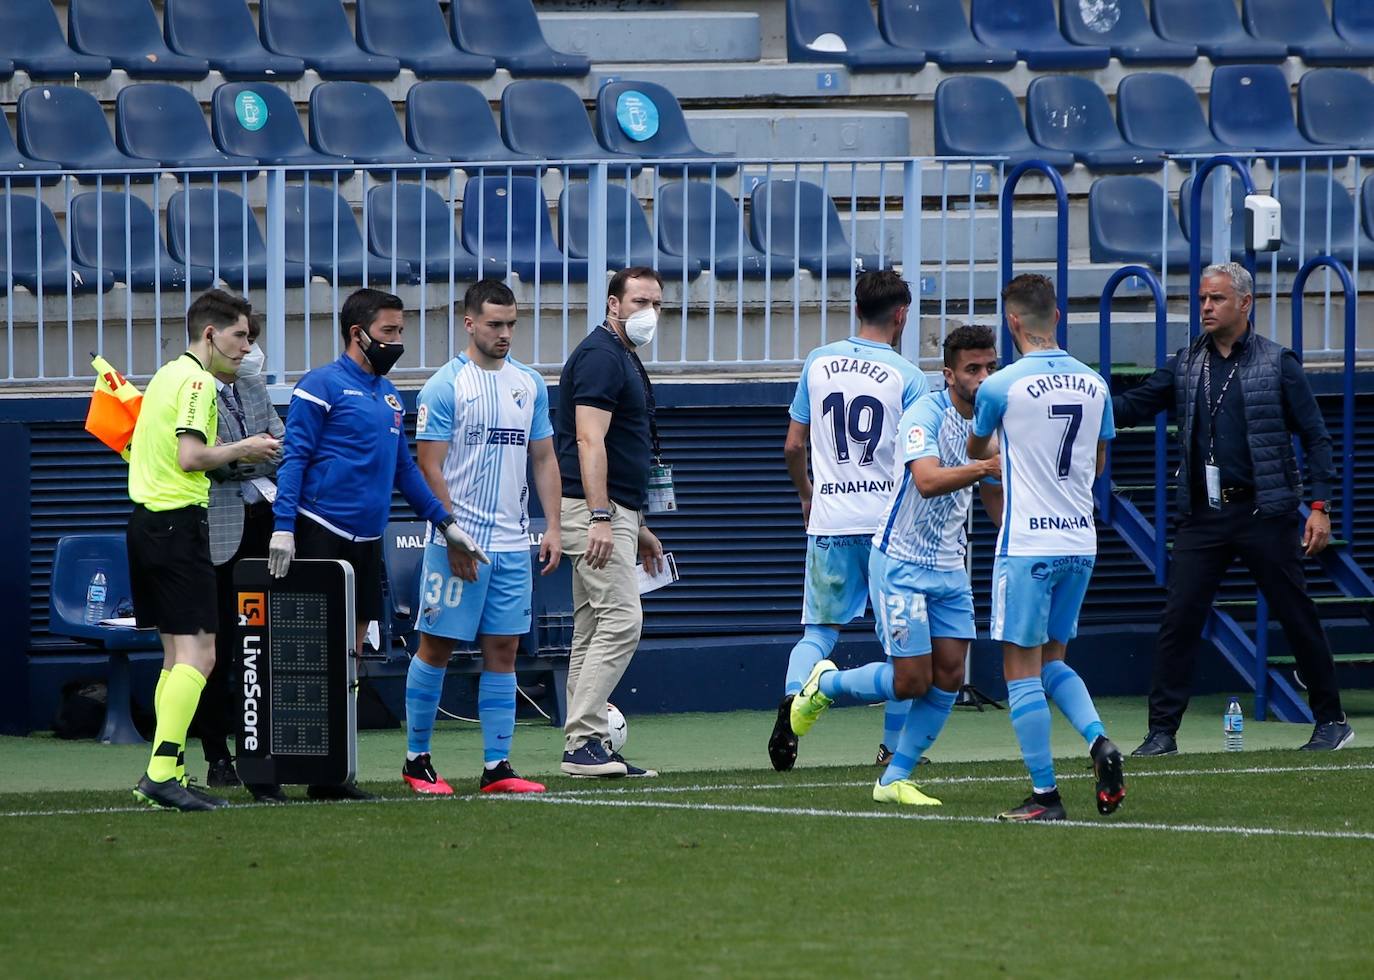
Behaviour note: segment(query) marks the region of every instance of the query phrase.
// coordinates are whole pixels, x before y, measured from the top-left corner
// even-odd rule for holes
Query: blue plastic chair
[[[423,78],[491,77],[497,68],[494,58],[461,50],[454,43],[436,0],[358,0],[356,11],[357,43],[366,51],[397,58],[401,65]]]
[[[506,260],[523,281],[532,281],[536,278],[545,283],[562,282],[565,271],[565,258],[554,239],[546,200],[537,178],[524,176],[506,177],[487,174],[473,178],[467,183],[464,193],[462,220],[463,246],[475,254],[496,257],[498,262]],[[566,271],[568,282],[587,282],[588,271],[586,259],[566,258]],[[507,252],[508,226],[510,241],[509,256]]]
[[[85,266],[110,271],[115,279],[137,292],[184,289],[189,275],[192,290],[206,289],[214,284],[213,270],[193,265],[188,268],[172,258],[158,232],[157,221],[149,205],[136,196],[119,191],[84,192],[73,198],[68,222],[71,233],[73,256]]]
[[[926,60],[925,52],[912,47],[899,47],[889,42],[877,28],[869,0],[786,0],[786,21],[788,62],[818,62],[844,65],[852,71],[917,71],[924,67]],[[824,35],[833,35],[843,42],[844,50],[836,51],[813,46]]]
[[[311,275],[339,285],[362,285],[365,280],[373,284],[390,281],[392,260],[367,253],[352,210],[347,201],[328,187],[317,184],[291,184],[285,190],[285,252],[288,259],[308,265]],[[397,260],[396,276],[399,282],[411,283],[420,281],[408,261]]]
[[[1320,254],[1329,254],[1348,266],[1353,262],[1356,236],[1361,234],[1354,203],[1349,192],[1339,180],[1329,177],[1325,171],[1302,175],[1281,170],[1275,177],[1271,193],[1281,204],[1282,245],[1279,254],[1280,266],[1295,268],[1299,265],[1299,243],[1306,241],[1300,257],[1304,261]],[[1359,245],[1362,258],[1374,257],[1374,242],[1362,236]],[[1330,247],[1327,246],[1328,224],[1327,217],[1328,193],[1330,197]]]
[[[6,275],[32,293],[38,293],[40,282],[45,295],[65,294],[70,280],[73,293],[107,292],[113,287],[114,277],[109,267],[99,272],[81,263],[72,255],[69,279],[67,247],[52,211],[46,204],[37,204],[34,196],[12,193],[8,196],[0,195],[0,295],[7,291]],[[7,233],[9,256],[5,254]]]
[[[969,76],[944,79],[937,87],[935,95],[934,131],[936,154],[958,156],[1007,156],[1009,167],[1030,159],[1040,159],[1061,170],[1071,169],[1075,163],[1072,153],[1041,147],[1030,139],[1014,96],[1003,83],[989,77]]]
[[[189,190],[177,191],[167,200],[166,227],[169,250],[176,261],[213,268],[232,290],[241,292],[267,286],[268,275],[266,247],[257,221],[238,194],[223,188],[194,187]],[[285,279],[287,285],[300,286],[308,280],[308,269],[302,262],[285,261]]]
[[[1206,121],[1197,94],[1189,83],[1179,76],[1160,72],[1136,72],[1123,77],[1117,89],[1117,107],[1119,128],[1125,138],[1132,144],[1154,150],[1187,153],[1220,154],[1234,152],[1238,149],[1216,139]]]
[[[1261,63],[1285,61],[1288,52],[1286,44],[1260,40],[1245,32],[1233,0],[1152,0],[1151,7],[1152,22],[1157,34],[1165,40],[1196,45],[1201,53],[1217,64],[1233,62]]]
[[[1333,25],[1340,37],[1353,44],[1366,45],[1374,44],[1374,6],[1366,0],[1332,0],[1332,15]]]
[[[429,526],[423,521],[390,521],[383,538],[384,550],[385,583],[391,614],[387,625],[388,643],[384,650],[396,644],[413,652],[416,648],[414,635],[418,622],[418,601],[420,593],[420,578],[425,550],[423,546],[403,547],[398,542],[414,542],[418,545],[424,540]]]
[[[0,171],[23,171],[34,174],[41,184],[55,184],[59,178],[60,166],[50,161],[31,159],[20,152],[7,125],[0,124]],[[11,177],[11,187],[17,189],[21,184],[26,187],[34,183],[17,177]],[[3,178],[0,178],[0,193],[3,193]]]
[[[444,164],[444,158],[416,151],[406,143],[389,97],[376,87],[363,82],[331,81],[316,86],[310,93],[310,135],[312,145],[322,153],[349,158],[358,163],[405,166],[422,164],[431,176],[444,176],[453,168],[433,165]],[[393,171],[399,176],[419,176],[420,170]],[[378,174],[392,174],[391,170],[378,170]]]
[[[1066,38],[1077,45],[1107,45],[1113,55],[1124,64],[1192,64],[1200,54],[1195,44],[1166,41],[1154,33],[1141,0],[1117,0],[1113,3],[1085,10],[1081,0],[1059,0],[1060,27]]]
[[[1015,49],[988,46],[973,36],[961,0],[879,0],[879,28],[890,44],[924,51],[927,58],[947,70],[971,69],[986,70],[1011,69],[1018,59]]]
[[[1360,190],[1360,201],[1362,228],[1366,240],[1374,240],[1374,174],[1363,180]],[[1365,254],[1362,246],[1362,259]]]
[[[750,221],[750,237],[755,247],[768,254],[794,259],[800,267],[819,277],[824,269],[828,277],[847,276],[852,272],[872,271],[881,267],[877,254],[856,251],[851,258],[851,247],[834,203],[824,189],[813,183],[788,179],[760,182],[751,192]],[[821,252],[823,237],[826,251]]]
[[[211,167],[257,167],[258,161],[254,158],[223,153],[214,143],[197,99],[188,89],[176,85],[149,83],[121,88],[116,101],[116,142],[119,149],[130,156],[155,160],[169,169]],[[221,178],[239,180],[242,172],[223,171],[194,174],[192,180],[209,180],[218,173]],[[247,176],[254,179],[259,173],[253,169]]]
[[[1058,32],[1052,0],[972,0],[970,18],[973,31],[980,40],[991,46],[1014,49],[1031,70],[1093,69],[1106,67],[1112,54],[1107,46],[1082,46],[1070,43]]]
[[[1362,149],[1374,149],[1374,82],[1359,72],[1336,68],[1321,68],[1306,72],[1299,82],[1297,98],[1297,116],[1299,131],[1312,142]]]
[[[54,554],[49,591],[49,631],[54,635],[70,637],[103,648],[109,655],[106,717],[99,741],[106,744],[139,744],[145,741],[134,726],[131,714],[131,689],[128,652],[162,650],[158,631],[87,625],[84,620],[87,587],[97,571],[106,576],[107,606],[113,617],[132,612],[132,590],[130,586],[126,543],[124,534],[78,534],[59,538]]]
[[[252,16],[242,0],[164,0],[164,33],[168,45],[179,53],[206,59],[211,67],[228,80],[298,79],[304,74],[305,64],[303,59],[269,52],[261,43]]]
[[[400,70],[400,62],[393,57],[368,53],[359,48],[350,29],[347,17],[339,0],[259,0],[259,28],[262,42],[270,51],[300,58],[325,79],[387,80],[395,78]]]
[[[1141,262],[1155,269],[1162,269],[1165,250],[1161,247],[1162,229],[1167,226],[1167,253],[1169,267],[1179,269],[1186,265],[1189,255],[1188,244],[1173,208],[1165,201],[1159,184],[1148,178],[1136,175],[1099,177],[1090,188],[1088,209],[1090,260],[1095,263],[1127,264]]]
[[[1287,45],[1288,51],[1310,65],[1348,66],[1374,64],[1374,44],[1351,42],[1339,36],[1318,0],[1244,0],[1243,21],[1247,30],[1259,39]]]
[[[613,164],[609,169],[611,177],[625,177],[627,161],[630,175],[637,175],[643,167],[633,157],[605,149],[597,142],[581,99],[571,88],[558,82],[538,80],[523,80],[510,83],[502,92],[501,127],[504,142],[513,150],[547,160],[605,160]],[[567,172],[571,178],[586,177],[588,167],[571,167]]]
[[[520,164],[536,160],[533,156],[513,151],[503,142],[485,95],[472,85],[450,81],[424,81],[413,85],[408,91],[406,103],[406,140],[418,152],[470,164],[462,169],[470,175],[482,172],[486,169],[472,164],[492,163],[491,173],[504,173],[503,164]],[[514,172],[529,175],[543,172],[543,166],[518,166]]]
[[[494,58],[497,65],[515,76],[585,76],[590,70],[590,61],[583,56],[556,51],[549,46],[541,29],[531,0],[452,0],[450,7],[450,23],[454,41],[461,50]]]
[[[156,161],[128,156],[116,147],[101,107],[93,95],[72,86],[53,86],[30,87],[19,94],[18,102],[18,146],[22,154],[33,159],[52,161],[67,170],[78,172],[78,180],[83,183],[96,183],[96,174],[105,174],[107,181],[120,172],[133,172],[133,180],[148,181],[159,165]]]
[[[604,84],[597,95],[596,127],[600,143],[605,149],[631,156],[650,158],[698,159],[706,162],[701,165],[687,165],[687,174],[693,176],[709,176],[713,171],[719,177],[732,176],[737,169],[730,154],[711,153],[697,146],[691,136],[684,114],[675,96],[662,85],[642,81],[623,81]],[[657,168],[661,174],[673,173],[681,176],[683,167],[660,164]]]
[[[693,280],[703,271],[700,262],[677,255],[666,254],[656,248],[647,218],[631,186],[619,183],[609,183],[606,196],[606,263],[613,268],[626,268],[634,266],[650,266],[656,268],[665,280],[670,281]],[[558,203],[559,238],[568,256],[586,258],[589,251],[590,207],[589,185],[581,180],[565,184]]]
[[[1148,171],[1160,169],[1163,165],[1159,152],[1131,145],[1120,134],[1106,96],[1094,82],[1080,76],[1038,76],[1028,87],[1026,115],[1030,136],[1039,145],[1071,153],[1076,159],[1094,171]]]
[[[407,262],[417,274],[422,270],[428,282],[445,282],[449,280],[451,267],[454,281],[469,282],[488,277],[505,277],[506,265],[495,259],[489,248],[482,263],[467,249],[455,226],[452,210],[443,197],[433,190],[416,184],[389,183],[370,188],[366,201],[366,233],[369,251],[388,262],[393,258]],[[390,275],[389,265],[385,265],[384,277]]]
[[[1284,71],[1276,66],[1235,66],[1220,66],[1213,71],[1209,98],[1212,131],[1220,141],[1234,145],[1264,151],[1292,151],[1329,148],[1306,139],[1296,128],[1288,81]]]
[[[252,157],[269,166],[317,167],[352,163],[348,159],[318,152],[309,146],[302,130],[293,100],[286,92],[269,83],[231,82],[218,87],[211,98],[211,124],[215,143],[228,154]],[[352,178],[353,170],[316,172],[312,176],[318,179],[332,180],[333,173],[338,172],[340,180]],[[288,172],[288,176],[299,177],[297,173]]]
[[[90,79],[104,78],[110,74],[112,66],[109,58],[73,52],[68,46],[50,0],[6,0],[0,7],[0,57],[13,60],[16,66],[29,74],[31,80],[71,80],[75,74]]]
[[[210,66],[205,59],[174,53],[164,42],[161,26],[149,0],[68,0],[68,42],[73,49],[82,53],[109,58],[114,67],[123,69],[133,78],[194,80],[206,77]]]
[[[1230,249],[1233,256],[1241,256],[1245,249],[1245,226],[1244,189],[1240,179],[1233,177],[1231,181],[1232,214],[1231,221]],[[1200,203],[1201,221],[1200,225],[1202,252],[1204,259],[1210,254],[1213,223],[1213,200],[1214,181],[1221,179],[1214,173],[1205,184]],[[1193,177],[1187,177],[1182,184],[1178,195],[1180,224],[1186,240],[1192,241],[1193,231],[1191,224],[1191,196]]]
[[[741,223],[741,212],[733,197],[721,187],[698,181],[678,181],[660,184],[654,210],[658,222],[659,247],[665,254],[683,256],[698,262],[705,268],[710,266],[714,239],[714,276],[719,280],[754,279],[789,279],[794,273],[793,262],[781,255],[766,256],[754,247],[750,239],[747,223]],[[713,199],[714,203],[714,231],[712,224]]]

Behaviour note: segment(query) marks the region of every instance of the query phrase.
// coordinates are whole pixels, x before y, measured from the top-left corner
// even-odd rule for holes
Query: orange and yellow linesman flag
[[[96,373],[96,379],[85,423],[85,430],[128,461],[129,447],[141,407],[142,395],[136,387],[128,381],[103,357],[92,354],[92,365]]]

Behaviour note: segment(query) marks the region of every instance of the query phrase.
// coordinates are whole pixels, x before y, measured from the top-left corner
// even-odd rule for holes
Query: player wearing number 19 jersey
[[[1021,275],[1011,281],[1002,294],[1007,321],[1022,358],[990,379],[978,392],[968,452],[976,458],[991,454],[990,437],[996,432],[1000,443],[1005,502],[994,567],[992,637],[1003,642],[1010,718],[1032,781],[1032,797],[999,817],[1011,821],[1064,819],[1051,758],[1048,695],[1089,744],[1097,779],[1097,806],[1102,815],[1114,812],[1124,796],[1121,754],[1107,736],[1083,681],[1065,662],[1066,643],[1076,635],[1078,614],[1090,580],[1097,550],[1092,486],[1104,463],[1106,441],[1115,436],[1110,393],[1101,376],[1057,347],[1054,337],[1058,316],[1053,287],[1044,276]]]
[[[827,657],[837,641],[839,627],[864,614],[868,589],[868,562],[871,538],[895,490],[894,466],[897,423],[902,413],[927,391],[924,375],[897,352],[912,300],[909,286],[893,271],[877,271],[859,275],[854,292],[859,324],[856,336],[817,348],[807,357],[790,411],[791,420],[784,450],[789,473],[798,491],[808,535],[802,622],[805,634],[791,651],[784,692],[768,747],[771,764],[779,771],[791,770],[797,756],[797,736],[790,724],[791,702],[816,664]],[[893,733],[883,744],[893,744],[906,713],[905,704],[889,706]],[[807,471],[808,441],[811,476]]]

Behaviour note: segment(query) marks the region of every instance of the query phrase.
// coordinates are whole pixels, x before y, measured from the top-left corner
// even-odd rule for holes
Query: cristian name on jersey
[[[897,423],[902,413],[927,391],[924,374],[887,344],[853,337],[814,349],[807,358],[790,410],[791,419],[810,426],[811,468],[813,475],[813,493],[808,534],[820,536],[872,534],[877,528],[896,487],[893,472]]]
[[[526,482],[528,442],[552,437],[546,385],[539,373],[509,357],[498,371],[485,370],[461,354],[440,368],[423,387],[418,399],[416,440],[450,442],[443,469],[456,523],[485,550],[496,552],[521,551],[529,549]]]

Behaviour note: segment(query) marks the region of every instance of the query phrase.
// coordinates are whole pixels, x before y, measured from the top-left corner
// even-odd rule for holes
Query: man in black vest
[[[1221,578],[1236,556],[1246,565],[1281,624],[1307,690],[1316,727],[1304,750],[1332,750],[1347,747],[1355,736],[1343,713],[1331,652],[1312,599],[1307,595],[1302,558],[1322,552],[1331,539],[1327,502],[1334,479],[1331,440],[1297,355],[1250,329],[1253,279],[1243,265],[1230,263],[1204,268],[1199,289],[1202,333],[1137,388],[1112,400],[1118,427],[1145,423],[1161,410],[1174,408],[1182,451],[1177,490],[1177,528],[1149,702],[1149,734],[1132,755],[1159,756],[1177,753],[1175,736],[1189,699],[1195,651]],[[1310,518],[1299,528],[1302,482],[1292,445],[1293,432],[1302,440],[1311,482]]]

